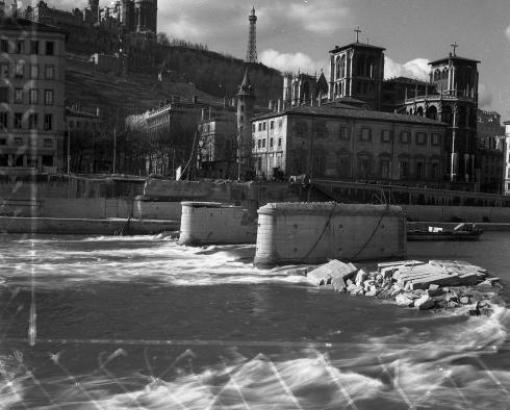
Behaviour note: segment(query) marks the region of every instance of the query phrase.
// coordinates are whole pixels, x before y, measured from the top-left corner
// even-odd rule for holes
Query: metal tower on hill
[[[247,63],[257,63],[256,39],[256,25],[257,17],[253,6],[251,13],[249,17],[250,26],[249,31],[249,40],[247,53],[246,60]]]

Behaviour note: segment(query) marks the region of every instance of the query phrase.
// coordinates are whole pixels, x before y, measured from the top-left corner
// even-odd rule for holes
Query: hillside
[[[237,93],[239,85],[242,79],[246,65],[244,61],[230,56],[226,56],[209,50],[178,46],[165,46],[159,45],[155,53],[156,61],[161,70],[166,70],[183,75],[195,84],[197,88],[211,95],[218,97],[233,96]],[[267,106],[269,100],[276,100],[281,97],[283,82],[281,74],[278,70],[267,67],[262,64],[252,64],[250,68],[251,79],[254,84],[258,105]]]
[[[215,99],[208,94],[199,90],[192,84],[180,81],[174,81],[169,78],[164,78],[162,82],[157,81],[157,75],[153,73],[143,73],[139,72],[131,73],[126,77],[98,72],[93,64],[87,62],[85,57],[69,54],[66,61],[66,105],[79,104],[84,111],[95,111],[97,106],[107,115],[125,116],[126,114],[139,113],[155,106],[174,95],[178,95],[184,98],[191,98],[195,96],[205,100]]]

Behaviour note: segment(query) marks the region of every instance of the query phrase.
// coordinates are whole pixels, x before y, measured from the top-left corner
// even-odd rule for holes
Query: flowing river
[[[0,363],[0,409],[220,409],[224,410],[347,409],[508,409],[510,401],[510,313],[503,304],[489,317],[469,317],[461,313],[409,310],[375,299],[351,296],[309,286],[299,269],[289,266],[265,271],[251,266],[255,246],[222,246],[197,249],[178,246],[174,240],[158,236],[118,237],[38,236],[4,235],[0,237]],[[505,301],[510,297],[510,233],[486,233],[478,243],[409,243],[409,258],[461,259],[480,265],[503,280]]]

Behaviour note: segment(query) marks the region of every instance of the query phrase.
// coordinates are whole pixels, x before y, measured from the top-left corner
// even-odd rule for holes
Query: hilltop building
[[[6,17],[0,20],[0,166],[1,172],[12,173],[54,172],[58,169],[63,169],[63,139],[65,127],[65,33],[58,28],[20,18]]]

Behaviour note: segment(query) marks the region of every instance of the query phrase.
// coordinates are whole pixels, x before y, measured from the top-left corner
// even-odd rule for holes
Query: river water
[[[387,302],[314,289],[294,266],[262,271],[251,266],[255,246],[226,246],[197,249],[178,246],[173,240],[158,236],[121,237],[23,236],[0,236],[0,346],[0,408],[25,409],[278,409],[509,409],[510,397],[510,345],[508,341],[510,315],[503,302],[491,317],[469,317],[465,314],[404,309]],[[409,243],[409,258],[463,259],[485,267],[503,280],[505,300],[510,297],[510,233],[486,233],[478,243]]]

